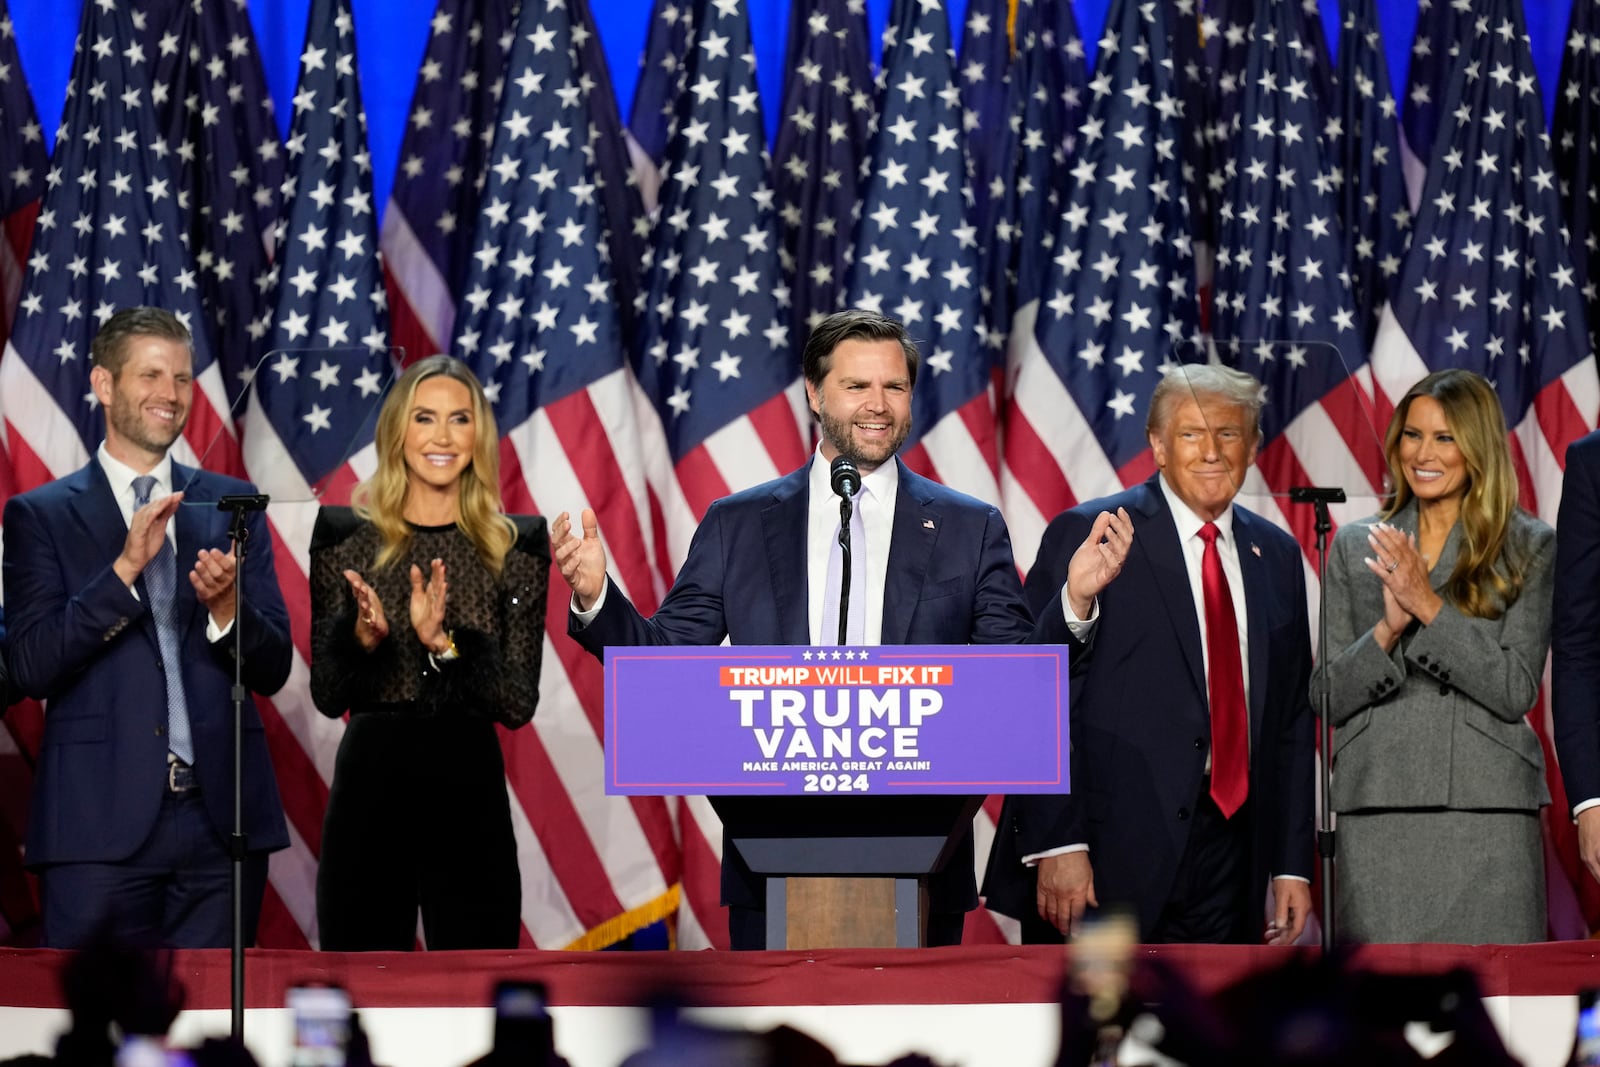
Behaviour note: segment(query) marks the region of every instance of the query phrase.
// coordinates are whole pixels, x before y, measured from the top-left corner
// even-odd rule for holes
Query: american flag
[[[315,867],[334,756],[344,726],[317,713],[309,694],[309,543],[316,507],[309,502],[319,488],[330,501],[342,502],[355,481],[371,472],[372,417],[394,366],[387,340],[384,291],[372,200],[371,173],[357,74],[354,26],[347,0],[312,0],[300,65],[284,186],[284,213],[279,232],[273,327],[246,403],[246,464],[252,479],[277,502],[269,512],[280,583],[290,612],[296,654],[287,685],[261,709],[290,828],[291,848],[273,855],[260,935],[262,943],[290,947],[316,944]]]
[[[221,375],[213,358],[193,260],[186,245],[187,218],[177,199],[179,189],[152,101],[152,57],[147,50],[147,12],[142,6],[98,0],[84,5],[67,102],[26,271],[16,322],[0,368],[0,409],[4,412],[6,441],[20,492],[81,467],[101,439],[103,420],[89,388],[89,342],[100,325],[119,307],[154,303],[175,312],[195,333],[196,396],[187,428],[174,453],[188,463],[221,434],[221,447],[212,450],[210,464],[228,472],[239,468]]]
[[[1006,101],[997,170],[988,191],[993,200],[987,222],[973,212],[979,232],[991,236],[982,244],[989,319],[988,343],[1002,364],[1013,313],[1038,299],[1054,252],[1056,223],[1063,209],[1086,100],[1086,55],[1070,0],[1023,0],[1016,9],[1016,50],[1005,85]]]
[[[1364,345],[1371,345],[1379,316],[1406,250],[1411,218],[1405,191],[1395,105],[1372,0],[1351,0],[1345,7],[1340,39],[1335,106],[1328,131],[1338,189],[1339,210],[1344,240],[1344,260],[1349,268]]]
[[[1026,307],[1025,333],[1031,330],[1039,293],[1050,264],[1071,161],[1084,108],[1085,53],[1070,0],[1020,0],[1008,21],[1005,4],[992,5],[986,14],[969,7],[960,68],[974,198],[969,218],[980,234],[990,235],[980,248],[980,289],[984,316],[979,325],[987,347],[985,357],[1002,388],[1006,343],[1017,306]],[[1011,918],[982,909],[967,916],[964,942],[1018,941],[1021,929]],[[975,862],[981,883],[1004,797],[990,795],[974,819]],[[1015,47],[1007,65],[992,71],[980,56],[1005,58],[1002,48],[992,46],[988,23],[1012,24]],[[991,106],[995,92],[1003,98],[999,110]]]
[[[1600,332],[1600,236],[1595,229],[1600,222],[1600,131],[1595,126],[1600,119],[1600,0],[1576,0],[1572,4],[1552,126],[1553,143],[1559,190],[1565,211],[1576,282],[1585,299],[1591,351]]]
[[[1205,0],[1200,30],[1213,80],[1216,105],[1207,119],[1218,124],[1216,135],[1221,142],[1233,139],[1234,121],[1241,112],[1251,31],[1260,11],[1259,0]],[[1333,98],[1333,75],[1318,0],[1298,0],[1301,12],[1299,24],[1302,34],[1288,45],[1298,57],[1296,62],[1306,67],[1306,79],[1320,113],[1325,112]],[[1274,0],[1283,3],[1293,3],[1297,0]]]
[[[7,161],[0,165],[0,351],[4,350],[22,288],[23,268],[45,184],[48,161],[40,125],[17,52],[13,27],[5,0],[0,0],[0,160]],[[0,730],[0,943],[27,944],[33,936],[39,913],[34,891],[22,867],[22,845],[32,778],[32,761],[42,729],[42,711],[36,703],[1,711],[5,728]],[[13,493],[11,466],[0,448],[0,507]]]
[[[1525,507],[1553,523],[1558,509],[1566,445],[1594,426],[1600,400],[1578,272],[1569,251],[1554,161],[1520,5],[1513,0],[1482,0],[1462,23],[1459,55],[1437,110],[1439,122],[1411,244],[1374,346],[1374,367],[1388,395],[1397,396],[1428,371],[1465,366],[1493,382],[1506,412]],[[1547,778],[1555,803],[1545,813],[1550,923],[1556,937],[1584,936],[1586,929],[1573,886],[1588,880],[1570,851],[1572,830],[1549,735],[1544,705],[1529,715],[1544,744]],[[1553,875],[1564,866],[1567,879]]]
[[[1446,121],[1445,96],[1465,35],[1470,32],[1474,0],[1418,0],[1416,22],[1404,96],[1401,102],[1402,145],[1408,189],[1414,207],[1418,205],[1425,170],[1441,125]]]
[[[691,32],[682,51],[681,88],[673,97],[657,208],[631,361],[643,392],[639,415],[652,505],[666,539],[656,549],[670,570],[681,564],[695,526],[711,501],[792,470],[805,460],[809,428],[799,383],[800,358],[791,345],[787,287],[782,280],[778,251],[781,240],[770,177],[747,16],[741,0],[696,0],[683,15]],[[717,901],[720,826],[704,798],[692,798],[681,812],[684,894],[678,937],[681,945],[726,944],[726,923]]]
[[[1005,438],[1004,507],[1019,567],[1031,568],[1045,525],[1061,510],[1143,479],[1153,470],[1143,424],[1148,398],[1165,363],[1198,332],[1188,205],[1182,162],[1184,104],[1171,51],[1168,6],[1146,0],[1115,0],[1108,12],[1068,190],[1068,204],[1055,231],[1055,253],[1039,299],[1021,307],[1012,333]]]
[[[18,55],[13,26],[5,0],[0,0],[0,160],[7,161],[0,165],[0,352],[4,351],[21,295],[25,263],[44,190],[49,162],[38,118]],[[4,450],[0,448],[0,506],[13,493],[12,472]]]
[[[587,0],[574,6],[574,37],[584,75],[590,122],[595,126],[594,161],[597,183],[608,223],[606,230],[607,247],[625,339],[633,336],[634,306],[643,283],[642,253],[650,228],[632,158],[633,144],[621,119],[603,44],[593,28],[593,20]]]
[[[1197,56],[1202,69],[1201,95],[1186,98],[1198,101],[1197,112],[1189,117],[1198,144],[1199,198],[1191,205],[1195,219],[1197,240],[1212,248],[1216,240],[1217,214],[1223,196],[1224,172],[1233,134],[1233,121],[1239,111],[1240,87],[1254,4],[1252,0],[1202,0],[1203,9],[1199,16],[1199,41]],[[1191,45],[1186,41],[1174,47],[1177,56],[1188,62]]]
[[[393,340],[408,362],[445,350],[452,333],[463,284],[470,266],[473,231],[488,165],[489,144],[512,35],[512,0],[440,0],[430,23],[429,38],[416,81],[380,239],[390,304]]]
[[[252,27],[243,0],[161,0],[153,6],[149,33],[155,49],[152,94],[176,159],[177,199],[189,218],[188,241],[199,268],[200,290],[230,405],[242,396],[269,323],[271,235],[278,219],[284,165],[283,149]]]
[[[653,213],[657,205],[661,179],[660,168],[665,158],[675,104],[682,91],[684,71],[695,20],[696,0],[656,0],[632,104],[628,127],[635,171],[645,207]]]
[[[902,320],[923,351],[923,362],[912,400],[912,428],[901,454],[910,466],[948,485],[990,502],[999,502],[994,400],[985,338],[979,250],[975,227],[967,215],[967,184],[960,94],[954,78],[948,17],[942,0],[896,0],[885,35],[878,113],[846,302],[893,316]]]
[[[861,0],[821,0],[808,11],[798,3],[791,10],[791,59],[774,154],[773,182],[784,236],[780,255],[786,280],[792,292],[792,351],[801,352],[813,326],[824,316],[840,308],[854,244],[855,216],[860,202],[862,157],[869,137],[874,108],[864,7]]]
[[[1596,398],[1582,291],[1566,240],[1554,162],[1520,7],[1512,0],[1481,3],[1466,30],[1461,56],[1450,79],[1411,244],[1374,349],[1374,369],[1386,393],[1396,398],[1429,371],[1450,365],[1476,370],[1494,382],[1515,433],[1525,504],[1552,522],[1557,509],[1565,446],[1595,424]]]
[[[1600,300],[1596,294],[1600,278],[1600,241],[1593,229],[1600,221],[1596,208],[1600,203],[1596,153],[1600,151],[1595,124],[1600,121],[1600,4],[1593,0],[1573,0],[1556,99],[1552,134],[1558,186],[1562,201],[1575,282],[1583,297],[1586,313],[1589,351],[1593,352],[1600,327]],[[1553,801],[1545,825],[1566,877],[1564,883],[1551,876],[1552,887],[1558,890],[1576,889],[1584,920],[1583,926],[1573,921],[1568,928],[1577,933],[1600,928],[1600,889],[1578,860],[1575,829],[1567,816],[1573,799],[1565,795],[1565,781],[1552,773],[1549,778]],[[1571,909],[1558,909],[1556,893],[1551,892],[1551,915],[1562,915]],[[1554,765],[1552,748],[1545,747],[1547,769]]]
[[[0,168],[0,257],[0,346],[9,337],[16,305],[22,290],[23,268],[45,182],[48,157],[43,142],[42,131],[18,55],[13,26],[5,0],[0,0],[0,158],[6,161]]]
[[[483,209],[472,238],[471,267],[450,351],[470,364],[490,395],[501,431],[502,483],[507,510],[551,514],[591,507],[603,517],[613,577],[645,613],[657,605],[650,509],[626,352],[607,249],[606,219],[592,158],[603,135],[590,108],[616,106],[582,46],[595,32],[583,0],[523,3],[494,131]],[[678,850],[667,800],[606,796],[595,770],[603,761],[601,667],[565,635],[569,588],[552,572],[539,713],[530,729],[503,734],[524,883],[545,887],[523,897],[523,922],[533,946],[600,948],[672,913],[678,902]]]
[[[1315,88],[1316,70],[1303,43],[1306,15],[1298,4],[1260,0],[1244,67],[1240,103],[1220,215],[1212,329],[1228,361],[1254,375],[1265,387],[1261,448],[1246,490],[1250,506],[1293,530],[1310,552],[1315,542],[1311,509],[1301,507],[1286,515],[1271,494],[1300,484],[1344,488],[1352,501],[1338,513],[1341,520],[1372,511],[1382,464],[1365,365],[1365,352],[1344,258],[1332,162],[1322,138],[1326,123]]]
[[[0,263],[7,261],[37,209],[37,225],[11,335],[0,363],[0,406],[11,467],[0,464],[0,497],[35,487],[81,466],[102,437],[102,418],[89,387],[89,340],[102,322],[121,306],[156,303],[176,312],[195,332],[196,393],[188,428],[174,453],[190,463],[214,436],[223,440],[213,462],[226,471],[239,465],[220,375],[211,357],[192,259],[184,243],[186,217],[178,205],[176,181],[164,153],[151,92],[151,58],[145,47],[146,10],[104,1],[84,6],[68,99],[52,164],[45,170],[44,150],[15,58],[9,20],[0,10],[0,109],[0,136],[8,146],[0,186],[8,239],[0,244]],[[31,772],[22,754],[34,752],[43,729],[40,707],[30,701],[8,713],[7,770],[3,820],[20,836]],[[25,927],[36,914],[9,848],[0,863],[0,907],[13,927]]]
[[[1222,201],[1225,165],[1233,154],[1247,73],[1245,68],[1251,28],[1259,9],[1258,0],[1205,0],[1200,26],[1203,50],[1209,76],[1203,132],[1207,155],[1207,216],[1205,235],[1209,235]],[[1307,70],[1307,82],[1315,97],[1318,114],[1325,114],[1333,97],[1331,62],[1321,22],[1318,0],[1300,0],[1302,35],[1289,44]],[[1297,0],[1280,0],[1292,4]]]
[[[672,565],[680,564],[694,523],[714,499],[795,468],[804,459],[807,428],[799,384],[799,354],[791,348],[787,318],[789,292],[780,280],[778,228],[746,14],[741,0],[697,0],[690,17],[693,28],[664,161],[660,203],[652,234],[634,358],[639,381],[654,406],[687,511],[664,499]],[[653,476],[655,491],[674,494],[667,479]]]
[[[973,201],[970,218],[978,233],[991,233],[990,224],[1004,194],[1003,158],[1011,109],[1008,95],[1013,63],[1012,0],[970,0],[964,17],[958,73],[961,95],[963,127]],[[1028,0],[1017,0],[1015,6],[1019,16]]]

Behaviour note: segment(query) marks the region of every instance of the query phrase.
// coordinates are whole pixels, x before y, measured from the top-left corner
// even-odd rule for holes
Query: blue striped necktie
[[[175,553],[170,540],[163,536],[160,549],[143,570],[146,588],[151,600],[150,608],[155,624],[166,683],[168,742],[169,752],[185,763],[192,763],[194,754],[182,674],[181,637],[177,618]],[[143,475],[133,479],[135,511],[149,503],[156,481],[155,476]]]

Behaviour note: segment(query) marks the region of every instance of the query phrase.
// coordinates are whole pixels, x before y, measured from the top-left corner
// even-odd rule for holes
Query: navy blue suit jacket
[[[1026,585],[1029,602],[1039,613],[1061,612],[1060,592],[1072,550],[1086,537],[1097,513],[1126,507],[1136,530],[1125,568],[1099,596],[1100,619],[1074,664],[1070,699],[1072,796],[1009,797],[1002,813],[985,885],[989,906],[1017,917],[1036,913],[1034,873],[1020,857],[1075,843],[1089,844],[1098,901],[1136,908],[1142,932],[1151,930],[1173,888],[1210,746],[1209,710],[1199,621],[1174,522],[1156,476],[1141,485],[1064,512],[1050,523]],[[1250,796],[1254,834],[1251,899],[1263,899],[1267,879],[1274,875],[1310,876],[1314,859],[1314,726],[1308,695],[1311,655],[1301,550],[1287,532],[1236,505],[1233,514],[1249,627]]]
[[[726,637],[734,644],[809,644],[807,569],[808,463],[789,475],[714,502],[699,526],[672,588],[653,617],[644,619],[613,583],[598,614],[586,628],[571,619],[568,632],[585,648],[600,657],[607,645],[717,645]],[[881,639],[883,644],[1001,644],[1028,641],[1064,642],[1070,638],[1061,610],[1035,626],[1024,602],[1005,523],[997,509],[916,474],[898,460],[900,472],[884,592]],[[934,910],[959,910],[976,905],[970,850],[951,859],[947,878],[933,887]],[[723,891],[728,903],[758,903],[748,877],[729,868],[733,849],[725,848]]]
[[[1552,630],[1552,716],[1556,748],[1569,807],[1600,796],[1600,432],[1592,433],[1569,445],[1558,519]]]
[[[167,753],[165,683],[148,592],[140,576],[137,598],[111,569],[125,542],[127,527],[99,462],[94,459],[78,471],[6,502],[4,567],[10,664],[14,683],[27,695],[47,701],[45,730],[36,771],[26,846],[29,866],[68,862],[119,862],[137,849],[153,828],[162,804]],[[182,627],[184,683],[195,750],[194,769],[209,816],[224,838],[232,831],[232,639],[212,644],[206,638],[207,613],[186,577],[200,548],[227,549],[229,517],[206,504],[225,494],[255,491],[247,482],[173,465],[173,486],[188,488],[175,516],[178,612]],[[287,614],[273,569],[271,542],[261,512],[251,515],[245,579],[245,686],[270,695],[287,681],[292,654]],[[252,701],[244,709],[244,828],[253,852],[286,847],[287,831],[259,716]]]

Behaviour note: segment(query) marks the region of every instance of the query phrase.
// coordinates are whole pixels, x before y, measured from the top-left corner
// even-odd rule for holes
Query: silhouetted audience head
[[[1218,993],[1203,994],[1159,958],[1104,951],[1093,966],[1077,962],[1061,994],[1062,1036],[1055,1067],[1086,1067],[1126,1040],[1188,1067],[1331,1067],[1414,1067],[1425,1062],[1441,1067],[1512,1067],[1515,1063],[1484,1008],[1474,975],[1461,969],[1438,975],[1377,974],[1359,968],[1359,956],[1293,953],[1281,967],[1256,972]],[[184,1004],[184,992],[167,953],[98,945],[73,956],[61,977],[73,1022],[59,1041],[56,1058],[24,1056],[1,1062],[0,1067],[115,1067],[118,1041],[134,1035],[164,1036]],[[624,1067],[844,1067],[824,1042],[788,1025],[760,1033],[709,1026],[685,1016],[681,997],[653,999],[651,1045],[626,1058]],[[539,994],[539,1011],[498,1011],[494,1049],[471,1067],[564,1067],[538,983],[503,983],[496,996],[526,988]],[[260,1067],[248,1049],[232,1039],[213,1037],[188,1054],[195,1067]],[[352,1012],[345,1067],[373,1067],[370,1049],[357,1013]],[[940,1067],[927,1055],[912,1053],[894,1060],[886,1067]],[[1408,1034],[1437,1034],[1444,1047],[1418,1052]]]
[[[172,967],[169,952],[137,949],[99,942],[74,954],[62,972],[63,995],[71,1014],[71,1028],[58,1041],[56,1062],[71,1067],[105,1067],[113,1062],[119,1040],[129,1035],[165,1035],[184,1003],[184,990]]]
[[[1463,969],[1440,975],[1385,975],[1359,969],[1348,956],[1296,955],[1280,967],[1257,972],[1212,996],[1203,995],[1160,960],[1144,959],[1131,969],[1128,995],[1111,1018],[1091,1013],[1089,997],[1070,986],[1063,998],[1063,1039],[1056,1067],[1079,1067],[1093,1062],[1100,1038],[1128,1036],[1187,1067],[1344,1067],[1411,1067],[1424,1063],[1510,1067],[1515,1064],[1485,1010],[1473,976]],[[1411,1044],[1406,1031],[1417,1024],[1448,1039],[1446,1047],[1425,1057]]]
[[[194,1067],[259,1067],[258,1062],[244,1043],[229,1037],[208,1037],[189,1053]]]

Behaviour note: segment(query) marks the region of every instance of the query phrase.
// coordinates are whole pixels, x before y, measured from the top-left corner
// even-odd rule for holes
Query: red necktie
[[[1248,791],[1248,720],[1239,647],[1238,629],[1233,600],[1216,543],[1220,532],[1215,524],[1208,521],[1198,533],[1205,545],[1202,560],[1202,578],[1207,644],[1209,654],[1208,695],[1210,708],[1212,768],[1211,796],[1225,817],[1231,817],[1245,801]]]

